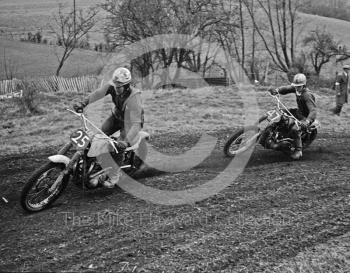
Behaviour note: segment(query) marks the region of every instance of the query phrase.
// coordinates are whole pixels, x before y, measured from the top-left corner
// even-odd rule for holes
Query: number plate
[[[80,129],[71,134],[70,138],[71,142],[75,145],[77,149],[82,150],[83,150],[87,147],[90,142],[90,138],[89,137],[86,133],[86,132]]]
[[[281,118],[281,114],[278,111],[274,110],[270,110],[272,111],[268,111],[267,114],[267,119],[271,122],[279,122]]]

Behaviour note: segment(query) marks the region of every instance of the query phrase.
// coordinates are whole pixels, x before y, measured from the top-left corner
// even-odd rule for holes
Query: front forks
[[[60,175],[56,180],[51,186],[49,190],[51,192],[52,192],[56,189],[58,184],[61,182],[64,177],[71,174],[73,170],[74,164],[79,160],[82,155],[82,151],[77,151],[73,156],[69,162],[66,166],[64,170],[62,171]]]
[[[73,144],[70,142],[69,142],[63,146],[58,152],[57,154],[61,155],[65,155],[71,148]]]

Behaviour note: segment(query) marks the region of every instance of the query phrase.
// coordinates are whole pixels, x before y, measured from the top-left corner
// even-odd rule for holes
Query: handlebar
[[[272,95],[269,91],[269,95],[273,97],[277,101],[277,105],[278,109],[285,110],[285,112],[287,112],[286,116],[293,119],[298,127],[301,125],[301,122],[295,117],[294,116],[289,110],[282,102],[280,99],[280,95],[279,93],[276,95]],[[279,106],[281,105],[284,109],[283,109]]]
[[[101,134],[104,136],[101,138],[106,138],[111,144],[116,152],[118,153],[118,151],[116,147],[114,146],[119,142],[115,140],[107,135],[99,128],[95,125],[85,116],[83,112],[81,113],[77,113],[76,111],[69,109],[65,109],[68,111],[74,114],[80,118],[82,120],[85,131],[89,131],[88,126],[87,128],[87,123],[88,123],[93,127]]]

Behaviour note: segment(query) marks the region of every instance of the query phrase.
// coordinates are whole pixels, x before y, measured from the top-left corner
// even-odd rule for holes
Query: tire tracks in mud
[[[335,136],[321,135],[304,154],[304,160],[294,163],[282,154],[257,148],[243,173],[231,186],[211,198],[192,204],[175,207],[159,206],[142,201],[122,192],[104,191],[83,194],[71,185],[53,208],[38,214],[24,215],[18,205],[18,193],[23,181],[31,167],[40,165],[52,149],[40,153],[1,159],[0,179],[4,182],[0,186],[3,191],[12,186],[10,204],[1,208],[1,219],[0,227],[4,235],[0,241],[0,270],[10,269],[19,270],[24,267],[28,270],[98,270],[107,269],[113,271],[129,272],[133,269],[148,272],[189,272],[235,270],[246,268],[248,272],[261,272],[276,265],[281,261],[295,256],[306,248],[326,242],[349,231],[350,227],[350,192],[347,179],[350,172],[344,160],[350,157],[350,151],[343,147],[349,147],[350,139],[345,135]],[[221,138],[217,147],[211,156],[193,169],[182,173],[169,174],[148,169],[144,170],[145,178],[139,179],[142,183],[157,186],[174,189],[197,185],[221,172],[230,160],[224,158],[220,149],[224,140]],[[181,137],[182,148],[194,143],[198,137]],[[165,136],[157,145],[164,150],[169,137]],[[71,219],[65,222],[64,212],[72,213]],[[83,217],[91,219],[83,224]]]

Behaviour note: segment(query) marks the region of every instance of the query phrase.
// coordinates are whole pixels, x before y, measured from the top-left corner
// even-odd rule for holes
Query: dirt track
[[[25,180],[32,171],[43,163],[45,158],[55,150],[49,149],[32,154],[19,155],[0,159],[0,193],[9,200],[9,204],[0,199],[1,214],[0,271],[94,271],[133,272],[263,272],[267,272],[282,261],[295,256],[306,248],[312,247],[344,234],[350,231],[350,190],[348,178],[350,171],[348,164],[350,136],[342,134],[320,134],[318,138],[304,154],[302,162],[292,162],[282,154],[257,148],[243,174],[228,188],[213,197],[191,205],[172,207],[155,205],[135,198],[119,190],[100,190],[83,193],[71,184],[51,209],[27,216],[19,206],[19,194]],[[195,168],[182,173],[168,174],[149,169],[144,170],[140,182],[162,188],[177,190],[192,187],[216,176],[229,162],[218,147],[207,160]],[[171,149],[169,142],[190,146],[197,138],[188,136],[180,142],[176,136],[172,141],[167,137],[156,139],[157,146],[163,150]]]

